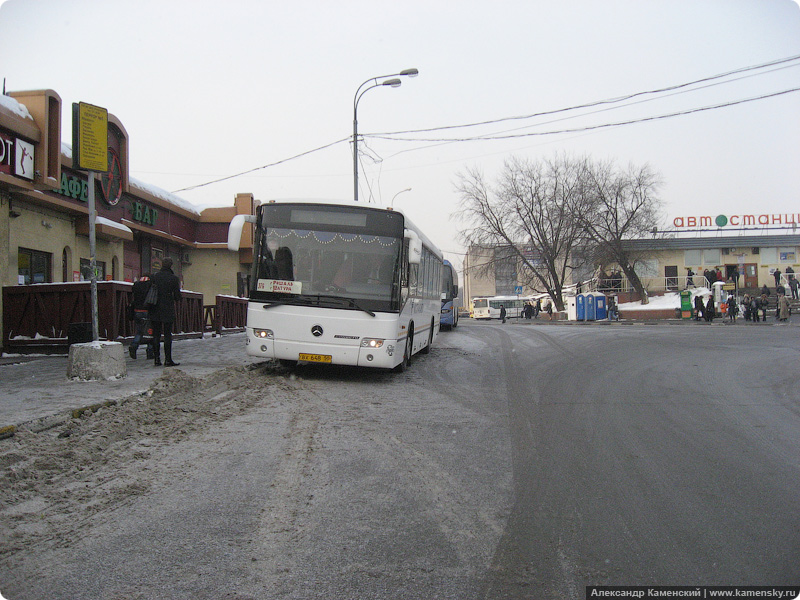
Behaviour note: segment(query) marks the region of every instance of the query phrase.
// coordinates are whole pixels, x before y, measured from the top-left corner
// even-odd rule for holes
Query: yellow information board
[[[82,170],[101,172],[108,172],[108,110],[87,103],[81,102],[73,105],[73,159],[75,167]]]

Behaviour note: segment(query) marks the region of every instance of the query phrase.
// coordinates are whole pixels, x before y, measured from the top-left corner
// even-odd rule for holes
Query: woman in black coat
[[[702,298],[700,295],[696,295],[694,300],[695,314],[695,320],[700,321],[701,317],[704,312],[704,308]]]

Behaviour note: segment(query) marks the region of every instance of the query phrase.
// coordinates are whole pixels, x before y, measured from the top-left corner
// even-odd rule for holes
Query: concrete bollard
[[[84,380],[111,380],[127,377],[127,369],[123,344],[118,342],[98,341],[85,343],[72,344],[69,349],[67,377],[71,379]]]

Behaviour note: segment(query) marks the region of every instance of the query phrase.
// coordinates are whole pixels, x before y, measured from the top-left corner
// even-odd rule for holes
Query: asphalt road
[[[455,331],[442,333],[430,355],[417,357],[405,374],[304,366],[293,372],[271,367],[232,373],[203,383],[176,376],[140,408],[132,402],[85,419],[68,438],[72,457],[104,440],[104,466],[76,473],[101,490],[116,490],[120,501],[103,501],[90,495],[69,503],[81,480],[42,479],[42,498],[29,497],[5,522],[14,528],[13,548],[0,563],[0,592],[9,598],[154,599],[514,599],[583,598],[586,585],[792,585],[800,582],[800,390],[800,340],[794,327],[702,326],[578,326],[464,322]],[[12,451],[16,460],[26,452],[23,444]],[[47,443],[61,443],[56,430]]]
[[[794,328],[674,326],[593,327],[505,327],[489,324],[464,330],[493,340],[502,357],[496,362],[505,383],[513,441],[514,507],[490,571],[497,574],[484,591],[485,598],[582,598],[586,585],[794,585],[800,582],[800,375],[800,341]]]

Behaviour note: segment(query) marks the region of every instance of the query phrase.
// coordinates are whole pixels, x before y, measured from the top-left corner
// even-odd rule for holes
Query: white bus
[[[514,318],[522,316],[522,310],[525,304],[529,303],[532,298],[518,296],[496,296],[492,297],[485,297],[475,298],[472,300],[473,310],[472,318],[479,319],[500,319],[500,306],[506,306],[506,318]]]
[[[246,324],[248,355],[278,360],[290,367],[299,361],[384,368],[405,369],[413,355],[419,352],[427,353],[439,332],[443,267],[442,253],[399,211],[351,201],[271,201],[258,207],[256,215],[237,215],[229,227],[228,248],[238,251],[244,223],[254,223],[252,273]]]

